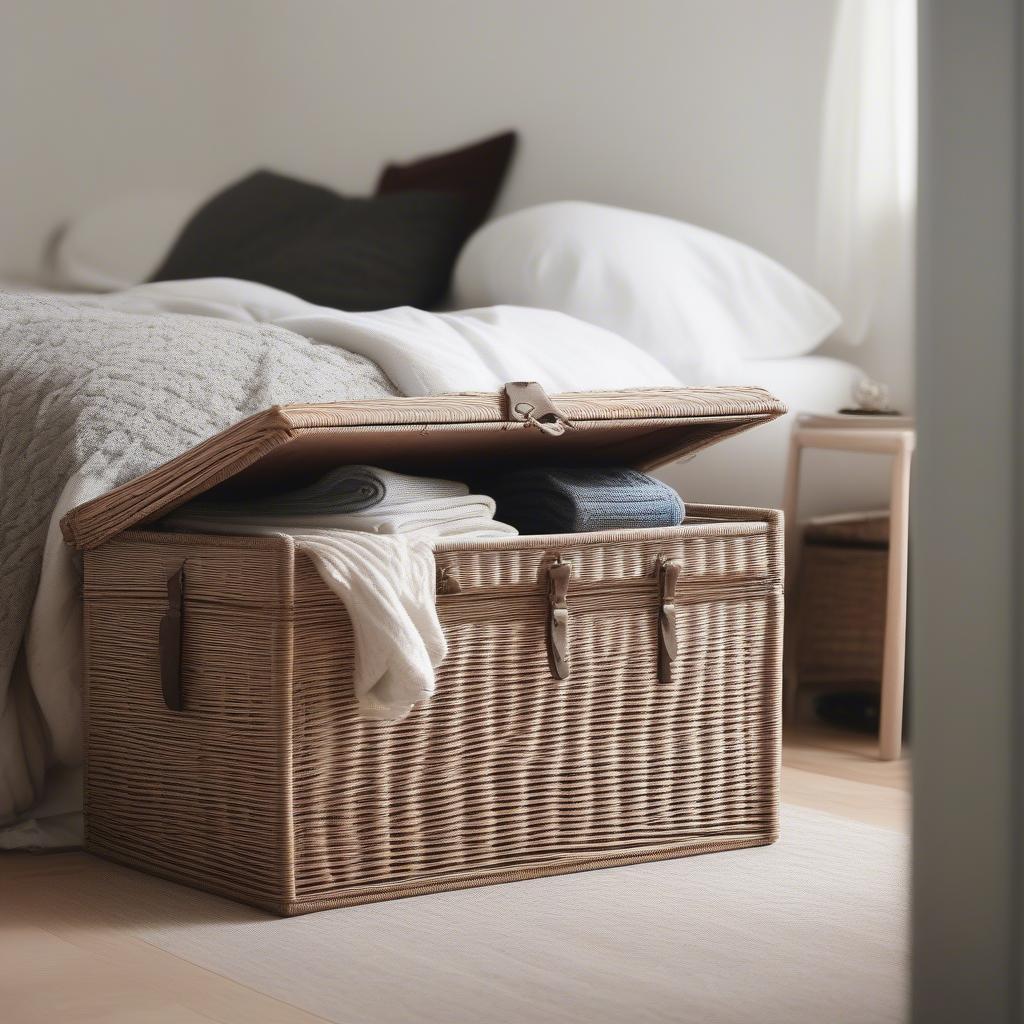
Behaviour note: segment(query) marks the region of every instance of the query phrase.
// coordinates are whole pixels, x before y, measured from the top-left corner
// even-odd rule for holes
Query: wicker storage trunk
[[[626,463],[650,468],[778,415],[784,407],[759,389],[734,388],[563,395],[550,404],[535,391],[278,408],[245,421],[159,469],[69,513],[63,524],[66,538],[84,551],[87,688],[86,842],[89,850],[136,867],[287,915],[453,888],[770,843],[777,836],[782,585],[781,516],[775,511],[691,506],[685,524],[674,528],[440,543],[436,548],[439,612],[451,646],[433,697],[397,725],[360,720],[351,690],[352,638],[344,608],[288,539],[180,535],[141,527],[218,483],[240,490],[288,483],[354,461],[456,477],[481,462]]]

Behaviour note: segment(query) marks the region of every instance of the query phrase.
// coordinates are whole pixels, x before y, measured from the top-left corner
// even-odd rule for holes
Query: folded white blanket
[[[516,528],[493,519],[495,504],[493,500],[479,495],[471,495],[442,506],[434,502],[417,503],[428,507],[420,509],[398,509],[377,514],[367,513],[341,515],[285,516],[264,515],[235,517],[229,520],[242,533],[250,527],[277,529],[321,529],[358,532],[381,535],[404,535],[408,537],[471,536],[480,538],[517,535]],[[215,514],[196,513],[174,514],[163,521],[173,529],[186,529],[192,532],[225,532],[219,528],[226,521]]]
[[[374,466],[362,465],[344,465],[328,471],[314,481],[282,493],[241,497],[230,499],[204,495],[188,503],[188,511],[193,512],[212,510],[218,513],[235,512],[242,508],[246,516],[259,515],[283,516],[321,514],[349,514],[362,512],[386,503],[392,506],[430,500],[462,498],[468,494],[468,485],[456,481],[403,474]]]
[[[402,474],[372,466],[343,466],[331,471],[313,483],[281,494],[235,499],[195,499],[164,521],[175,528],[182,527],[199,532],[224,518],[253,526],[353,530],[372,533],[438,536],[469,534],[483,538],[517,534],[516,528],[494,520],[496,505],[490,496],[470,494],[467,484],[455,481]]]

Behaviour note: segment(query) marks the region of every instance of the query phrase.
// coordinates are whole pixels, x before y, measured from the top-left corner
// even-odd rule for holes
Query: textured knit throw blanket
[[[641,472],[627,468],[538,467],[514,471],[479,484],[496,498],[498,517],[525,534],[586,532],[624,528],[668,527],[681,524],[685,513],[683,502],[671,487]]]
[[[81,763],[81,748],[78,583],[66,548],[60,542],[57,520],[68,508],[149,471],[240,420],[279,402],[329,402],[394,395],[394,387],[374,363],[329,345],[316,344],[288,330],[268,325],[164,313],[125,313],[103,308],[98,299],[74,300],[24,293],[0,293],[0,738],[0,828],[41,794],[48,765]],[[48,582],[46,601],[33,601],[39,583]]]

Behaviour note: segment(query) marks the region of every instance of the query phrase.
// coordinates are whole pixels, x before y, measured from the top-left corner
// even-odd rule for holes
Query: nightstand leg
[[[798,516],[801,454],[802,450],[798,430],[791,431],[783,500],[785,523],[785,618],[783,672],[783,715],[791,721],[795,720],[798,684],[796,668],[796,578],[799,555],[799,539]]]
[[[890,530],[887,587],[886,619],[880,704],[880,759],[892,760],[901,756],[907,607],[907,590],[909,539],[909,510],[911,449],[904,444],[894,457],[891,472]]]

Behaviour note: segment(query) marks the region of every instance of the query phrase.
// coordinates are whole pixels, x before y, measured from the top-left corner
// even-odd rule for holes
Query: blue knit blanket
[[[514,526],[523,534],[585,532],[626,528],[647,528],[679,525],[684,519],[685,507],[679,496],[671,487],[648,475],[630,468],[557,467],[539,467],[512,471],[480,483],[480,489],[494,497],[497,503],[497,517]]]

